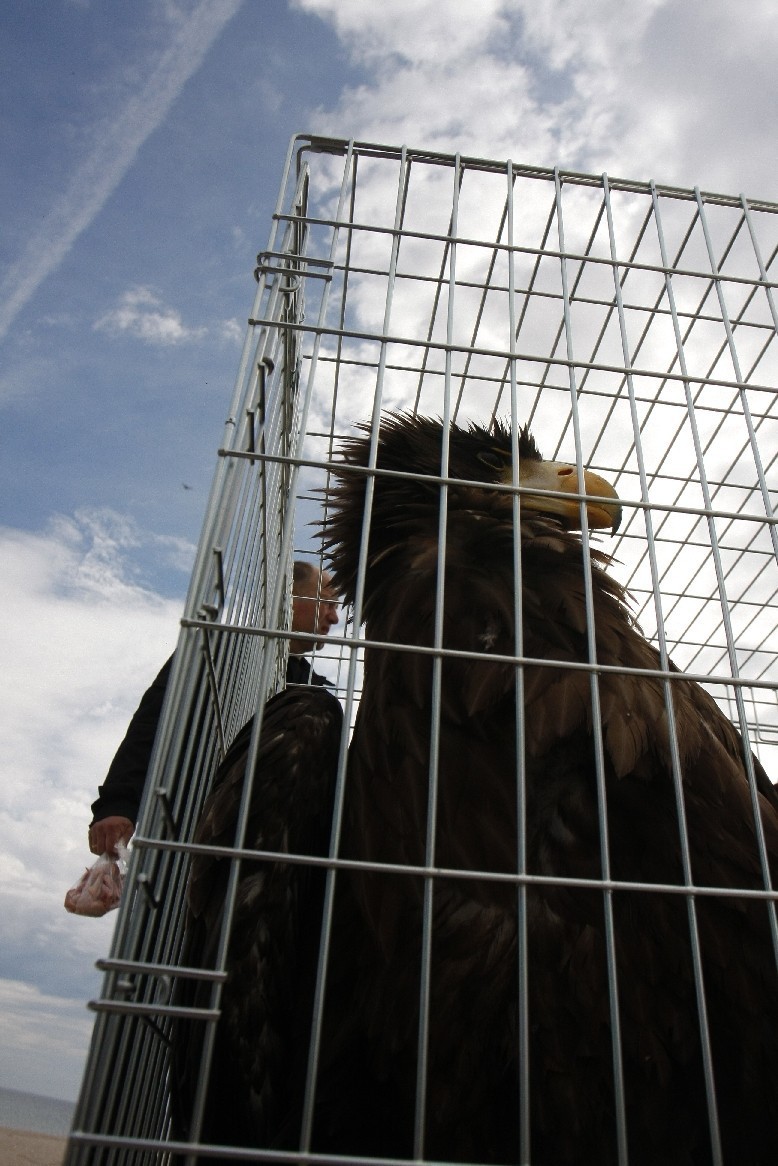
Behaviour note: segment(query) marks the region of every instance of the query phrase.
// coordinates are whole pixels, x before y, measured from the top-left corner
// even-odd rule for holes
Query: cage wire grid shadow
[[[748,199],[378,145],[300,136],[290,146],[268,244],[256,263],[257,290],[209,500],[113,945],[108,960],[66,1163],[144,1163],[164,1159],[285,1160],[435,1158],[543,1163],[595,1161],[585,1134],[563,1159],[532,1128],[544,1122],[542,1074],[534,1050],[537,904],[546,892],[592,902],[604,979],[607,1097],[596,1102],[608,1116],[597,1162],[768,1162],[758,1154],[733,1158],[732,1114],[722,1111],[716,1039],[708,1030],[711,991],[703,924],[710,904],[730,900],[762,913],[770,950],[763,974],[775,999],[777,934],[766,830],[753,816],[760,776],[748,750],[742,760],[757,880],[712,883],[687,834],[686,743],[676,728],[677,668],[704,687],[772,777],[778,776],[775,466],[778,449],[778,353],[775,293],[778,205]],[[427,641],[396,631],[400,651],[428,680],[420,821],[427,822],[404,863],[342,848],[350,769],[347,746],[361,702],[366,648],[381,657],[362,620],[371,580],[365,540],[359,545],[350,603],[313,664],[329,676],[345,714],[323,849],[306,848],[262,869],[252,865],[251,775],[231,823],[231,837],[210,853],[224,855],[223,901],[207,966],[185,963],[185,902],[190,866],[209,852],[194,834],[220,760],[253,716],[245,773],[256,773],[266,700],[283,687],[289,638],[291,561],[301,553],[326,564],[313,527],[338,521],[338,503],[324,490],[362,475],[368,523],[396,522],[375,501],[389,475],[370,445],[366,469],[344,475],[341,442],[393,412],[459,426],[508,427],[513,467],[502,492],[513,533],[531,502],[516,465],[519,426],[529,425],[544,458],[597,474],[619,494],[623,516],[617,536],[584,527],[578,561],[586,620],[584,657],[554,665],[583,677],[592,730],[592,775],[597,822],[579,878],[571,865],[541,869],[525,837],[532,776],[521,695],[544,666],[523,649],[522,589],[513,592],[513,641],[503,656],[484,640],[482,653],[510,670],[514,705],[514,854],[510,867],[453,860],[437,823],[446,783],[446,676],[479,670],[478,650],[451,647],[444,635],[449,576],[434,572]],[[302,1060],[299,1129],[270,1148],[237,1139],[228,1151],[209,1150],[206,1090],[212,1059],[224,1070],[217,1035],[228,965],[227,943],[246,871],[319,871],[321,897],[314,931],[322,946]],[[323,1145],[316,1132],[327,1014],[338,888],[353,873],[382,878],[395,861],[393,878],[413,885],[418,966],[405,989],[415,1000],[405,1127],[385,1148]],[[434,990],[436,903],[464,872],[473,902],[495,886],[514,903],[509,1028],[517,1043],[509,1099],[512,1149],[449,1144],[429,1132],[435,1124]],[[608,731],[597,720],[619,668],[599,660],[590,550],[613,557],[606,571],[627,590],[641,631],[659,653],[653,668],[623,668],[623,687],[653,674],[665,702],[651,731],[665,740],[679,849],[678,878],[628,878],[609,821]],[[689,1018],[704,1126],[696,1144],[668,1118],[661,1159],[638,1139],[628,1063],[642,1037],[629,1032],[619,904],[651,899],[680,904],[692,1004]],[[170,1104],[170,1047],[185,1024],[198,1033],[201,1068],[194,1074],[187,1137],[176,1130]],[[451,539],[458,487],[455,442],[445,438],[427,475],[435,494],[441,540]],[[410,460],[391,471],[406,486],[423,472]],[[511,565],[521,579],[523,546],[511,532]],[[579,487],[572,502],[584,519],[593,490]],[[578,1070],[582,1090],[588,1072],[585,1052]],[[587,1006],[571,997],[570,1014]]]

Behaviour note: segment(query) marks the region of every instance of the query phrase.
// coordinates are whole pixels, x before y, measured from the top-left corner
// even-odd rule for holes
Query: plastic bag
[[[77,883],[68,890],[64,902],[66,910],[77,915],[99,917],[119,906],[127,865],[128,850],[123,844],[119,842],[117,849],[118,858],[104,852],[91,867],[87,868]]]

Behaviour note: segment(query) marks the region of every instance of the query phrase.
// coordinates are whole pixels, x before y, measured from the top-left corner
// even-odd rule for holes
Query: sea
[[[75,1103],[67,1101],[4,1088],[0,1087],[0,1126],[24,1131],[64,1136],[69,1132],[75,1108]]]

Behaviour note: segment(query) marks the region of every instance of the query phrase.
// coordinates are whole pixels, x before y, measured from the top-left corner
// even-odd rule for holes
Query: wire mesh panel
[[[283,681],[287,641],[276,633],[288,627],[293,526],[290,502],[296,472],[291,461],[299,448],[306,404],[298,334],[279,325],[302,318],[304,292],[294,270],[303,251],[306,183],[303,172],[287,204],[290,216],[273,230],[267,260],[257,270],[258,289],[255,308],[267,314],[268,326],[251,331],[245,343],[223,445],[253,454],[246,460],[224,457],[218,461],[142,804],[127,884],[101,998],[74,1129],[115,1139],[160,1139],[169,1126],[167,1072],[173,970],[180,964],[184,895],[187,873],[186,840],[192,837],[213,773],[231,742],[256,709]],[[95,1149],[94,1136],[69,1143],[68,1160],[143,1160],[140,1151]]]
[[[771,870],[778,848],[778,800],[766,775],[778,772],[775,467],[778,450],[778,348],[773,267],[778,244],[778,206],[752,200],[389,147],[305,137],[292,142],[268,249],[258,257],[258,290],[201,542],[121,915],[68,1158],[137,1161],[167,1152],[254,1159],[319,1156],[537,1163],[773,1162],[778,1124],[770,1083],[778,1066],[778,941]],[[336,695],[288,693],[264,705],[280,686],[289,631],[288,565],[299,550],[328,557],[347,616],[321,653]]]

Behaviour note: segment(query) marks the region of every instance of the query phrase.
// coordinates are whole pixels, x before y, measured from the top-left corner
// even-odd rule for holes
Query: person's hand
[[[126,845],[134,832],[135,827],[132,821],[124,817],[111,816],[92,824],[89,828],[89,846],[92,853],[99,855],[106,853],[117,858],[116,845],[121,842]]]

